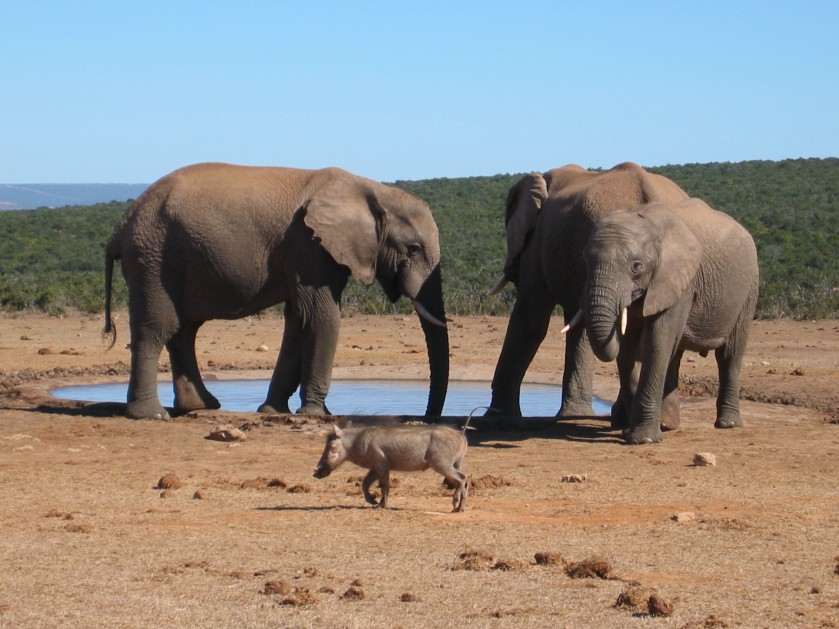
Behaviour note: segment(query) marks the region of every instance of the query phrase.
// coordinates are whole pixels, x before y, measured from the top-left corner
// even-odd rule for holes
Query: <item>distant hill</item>
[[[35,209],[45,207],[57,207],[87,205],[117,201],[124,201],[136,198],[147,188],[149,184],[0,184],[0,211],[5,210]]]

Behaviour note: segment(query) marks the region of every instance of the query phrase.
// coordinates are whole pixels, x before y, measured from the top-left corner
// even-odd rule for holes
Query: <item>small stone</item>
[[[619,594],[614,606],[621,609],[626,609],[636,611],[648,611],[650,597],[657,594],[657,590],[639,585],[633,585],[623,591]]]
[[[565,566],[565,559],[559,552],[537,552],[534,557],[536,564],[543,566],[550,566],[554,565]]]
[[[716,455],[712,453],[696,453],[693,457],[692,464],[695,466],[716,466],[717,462],[716,459]]]
[[[263,344],[260,344],[256,349],[257,352],[265,352],[269,351],[269,349],[267,345]]]
[[[311,486],[307,484],[297,484],[290,487],[286,490],[289,493],[310,493],[312,490]]]
[[[272,580],[265,583],[261,593],[267,595],[272,595],[277,594],[285,596],[291,594],[293,590],[292,586],[287,582],[283,580]]]
[[[648,603],[648,611],[651,616],[660,617],[667,617],[673,614],[673,607],[672,603],[659,594],[657,593],[650,596]]]
[[[577,483],[587,481],[587,474],[567,474],[561,476],[561,482]]]
[[[231,425],[224,425],[213,428],[207,437],[207,439],[225,442],[244,442],[247,438],[243,431]]]
[[[566,568],[566,573],[569,577],[579,579],[586,578],[615,579],[611,564],[607,560],[600,558],[594,557],[582,561],[569,564]]]
[[[696,514],[693,512],[679,512],[673,515],[672,515],[670,519],[676,522],[681,523],[688,522],[696,519]]]
[[[196,490],[193,495],[193,499],[198,500],[204,500],[205,498],[205,494],[200,490]]]
[[[158,483],[156,488],[165,490],[170,489],[176,489],[181,488],[182,484],[180,480],[176,475],[172,473],[168,473],[159,479]]]
[[[364,592],[360,589],[355,587],[350,587],[341,597],[341,599],[347,601],[358,601],[366,599]]]
[[[409,602],[417,602],[418,598],[415,594],[408,592],[404,592],[400,597],[400,601],[408,603]]]

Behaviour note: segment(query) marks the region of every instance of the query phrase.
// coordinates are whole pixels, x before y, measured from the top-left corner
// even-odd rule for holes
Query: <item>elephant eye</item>
[[[643,263],[639,260],[634,260],[631,264],[631,270],[633,274],[638,275],[643,271],[644,267]]]
[[[407,254],[412,257],[419,255],[422,249],[420,245],[416,243],[408,243],[406,247]]]

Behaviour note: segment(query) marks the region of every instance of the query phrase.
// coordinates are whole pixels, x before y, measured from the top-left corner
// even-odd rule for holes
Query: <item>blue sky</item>
[[[608,167],[628,159],[649,166],[702,162],[839,156],[839,1],[767,0],[544,2],[521,0],[492,1],[352,2],[77,1],[3,0],[0,4],[0,183],[148,183],[182,165],[202,161],[305,167],[339,166],[361,175],[384,181],[514,173],[547,169],[572,162],[587,167]]]

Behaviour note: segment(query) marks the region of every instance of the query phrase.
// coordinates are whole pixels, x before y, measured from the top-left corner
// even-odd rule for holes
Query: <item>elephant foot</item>
[[[492,403],[485,412],[483,416],[486,417],[511,417],[520,418],[522,415],[519,405],[509,405]]]
[[[668,406],[662,407],[661,420],[661,430],[668,431],[677,430],[680,426],[680,415],[678,402],[674,409]]]
[[[622,403],[615,403],[612,407],[610,415],[610,424],[612,429],[624,430],[628,428],[628,415],[626,412]]]
[[[720,416],[716,419],[714,426],[715,428],[724,429],[730,428],[743,427],[743,422],[739,414],[730,414],[726,415]]]
[[[680,423],[680,401],[678,391],[675,391],[669,395],[665,396],[662,404],[661,415],[661,429],[667,431],[679,429]]]
[[[189,413],[191,411],[200,411],[207,410],[214,411],[221,408],[221,403],[212,395],[208,393],[206,399],[202,398],[197,395],[177,395],[175,398],[175,414]]]
[[[216,410],[222,407],[217,398],[207,391],[199,392],[198,388],[192,383],[179,383],[176,387],[174,407],[176,412],[180,414],[198,410]]]
[[[327,416],[332,414],[326,406],[325,403],[311,402],[307,402],[297,409],[296,414],[316,416]]]
[[[126,409],[126,416],[132,419],[170,419],[170,415],[160,404],[158,399],[156,397],[137,400],[128,403]]]
[[[566,400],[563,403],[559,411],[556,415],[557,418],[566,418],[586,416],[594,416],[595,414],[591,402],[573,402]]]
[[[257,412],[261,413],[270,414],[290,414],[291,412],[289,408],[287,403],[283,404],[272,404],[267,401],[258,407]]]
[[[663,435],[660,428],[656,427],[637,427],[632,429],[628,429],[623,432],[623,438],[628,444],[637,445],[657,443],[663,440]]]

